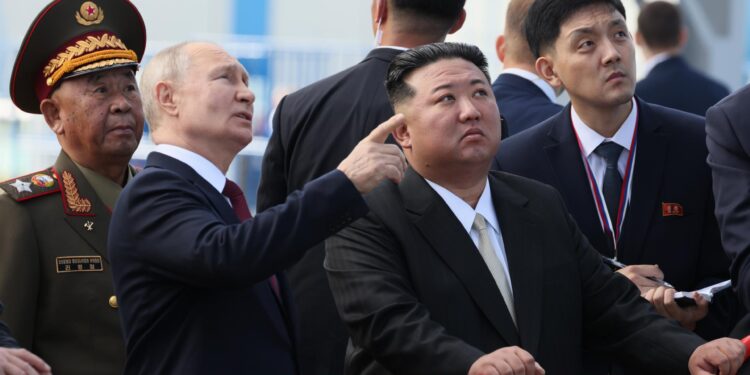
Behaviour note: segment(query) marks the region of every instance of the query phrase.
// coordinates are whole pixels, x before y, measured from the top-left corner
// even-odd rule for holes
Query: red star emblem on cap
[[[87,12],[89,16],[94,14],[95,10],[95,8],[93,8],[90,4],[86,9]]]

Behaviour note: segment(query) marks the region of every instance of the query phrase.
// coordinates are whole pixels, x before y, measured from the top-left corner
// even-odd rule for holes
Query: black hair
[[[409,31],[416,33],[427,33],[444,37],[457,21],[465,5],[465,0],[387,0],[392,8],[392,12],[405,21],[403,24]]]
[[[490,83],[487,59],[478,47],[472,45],[461,43],[442,42],[429,44],[405,51],[396,56],[389,66],[385,83],[388,96],[390,101],[393,106],[405,99],[413,97],[415,94],[414,89],[405,82],[406,77],[415,70],[440,60],[456,58],[463,59],[472,63],[480,69]]]
[[[540,57],[543,50],[554,44],[559,35],[562,24],[570,18],[575,12],[584,7],[597,4],[601,4],[608,5],[622,14],[623,18],[627,18],[624,7],[620,0],[536,0],[532,5],[529,10],[525,24],[525,34],[531,50],[535,58]]]
[[[671,48],[679,45],[680,41],[680,34],[682,26],[682,22],[680,10],[674,5],[670,3],[662,1],[656,1],[645,5],[640,12],[638,19],[638,30],[642,35],[647,46],[654,48]]]

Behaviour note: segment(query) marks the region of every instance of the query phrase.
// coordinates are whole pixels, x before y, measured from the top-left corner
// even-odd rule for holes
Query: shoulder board
[[[56,172],[51,167],[44,170],[32,173],[22,176],[10,179],[0,183],[0,188],[9,196],[16,201],[20,202],[54,193],[60,191],[60,188]]]

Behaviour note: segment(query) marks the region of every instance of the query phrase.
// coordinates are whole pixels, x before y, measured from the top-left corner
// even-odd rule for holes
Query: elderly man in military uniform
[[[42,10],[31,25],[21,45],[11,76],[10,95],[15,105],[23,111],[41,114],[63,148],[54,166],[0,183],[0,299],[6,304],[3,317],[21,346],[43,358],[56,374],[121,374],[125,353],[106,249],[106,241],[111,210],[123,186],[132,178],[134,171],[128,163],[142,136],[144,118],[135,73],[145,47],[145,30],[142,18],[133,4],[126,0],[59,0],[51,3]]]

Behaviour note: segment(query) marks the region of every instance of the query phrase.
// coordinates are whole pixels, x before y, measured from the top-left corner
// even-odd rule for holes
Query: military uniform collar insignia
[[[64,169],[61,174],[62,180],[62,195],[65,211],[67,215],[78,216],[95,216],[92,212],[92,205],[90,199],[81,196],[75,176],[70,172]]]
[[[47,195],[56,192],[60,189],[53,168],[47,169],[11,179],[0,183],[0,188],[13,199],[20,202]]]

